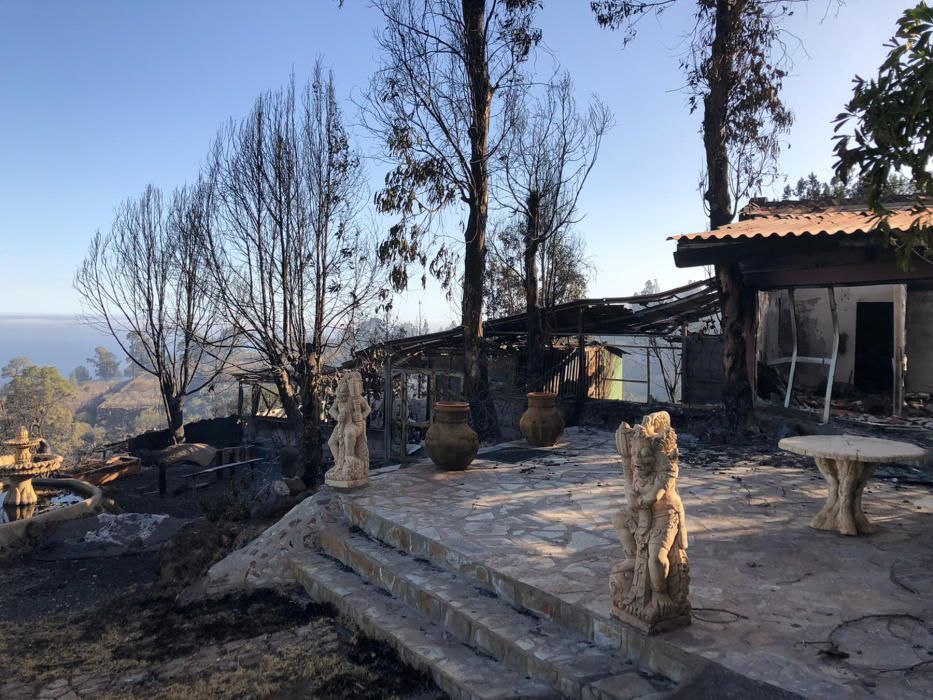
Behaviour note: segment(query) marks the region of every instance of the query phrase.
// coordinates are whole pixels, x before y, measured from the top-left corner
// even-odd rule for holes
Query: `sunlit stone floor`
[[[933,697],[933,489],[876,479],[868,485],[863,501],[865,513],[879,527],[875,535],[854,538],[808,528],[808,522],[825,498],[825,484],[810,460],[769,448],[703,447],[697,440],[681,439],[681,489],[688,520],[693,626],[663,636],[680,648],[715,660],[741,673],[811,697]],[[439,542],[447,549],[546,592],[596,618],[608,618],[608,573],[623,553],[610,523],[611,513],[625,501],[622,477],[611,432],[569,429],[558,446],[519,464],[496,462],[494,449],[483,453],[466,472],[440,472],[429,462],[374,476],[371,486],[346,497],[354,504]]]

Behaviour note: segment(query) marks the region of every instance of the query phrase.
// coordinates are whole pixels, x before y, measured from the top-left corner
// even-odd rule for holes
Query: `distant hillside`
[[[74,388],[75,392],[74,396],[65,401],[65,406],[75,413],[79,412],[97,404],[102,398],[106,394],[116,389],[126,382],[126,378],[117,380],[99,381],[90,381],[77,384]]]
[[[98,410],[112,410],[137,411],[152,407],[158,407],[162,404],[157,381],[152,375],[144,374],[116,386],[103,396],[103,400],[98,406]]]
[[[78,397],[69,403],[79,421],[86,423],[95,428],[103,429],[107,440],[118,440],[150,430],[164,428],[164,415],[157,380],[148,373],[132,379],[107,382],[97,381],[85,382],[78,385]],[[236,410],[236,384],[230,381],[220,380],[214,384],[214,391],[203,390],[185,401],[185,422],[230,415]]]

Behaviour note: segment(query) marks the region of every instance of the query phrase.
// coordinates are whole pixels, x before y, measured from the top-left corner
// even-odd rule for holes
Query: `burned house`
[[[862,204],[802,201],[773,203],[754,201],[741,213],[739,221],[716,230],[676,236],[675,262],[678,267],[715,266],[723,290],[726,375],[730,368],[744,370],[756,401],[817,411],[825,423],[829,418],[834,398],[839,406],[843,400],[899,415],[907,395],[933,393],[933,359],[929,350],[933,334],[933,263],[915,254],[905,266],[890,239],[917,226],[930,226],[929,212],[918,212],[910,202],[891,203],[884,233],[879,219]]]
[[[541,388],[558,394],[564,414],[573,422],[586,402],[627,400],[641,402],[665,398],[665,387],[678,382],[678,395],[702,384],[719,383],[718,374],[710,380],[685,371],[683,367],[701,368],[710,363],[688,360],[684,348],[701,346],[689,342],[697,328],[706,326],[719,307],[714,280],[704,280],[659,293],[639,296],[576,300],[540,310],[546,337]],[[382,453],[394,459],[404,459],[407,446],[416,447],[422,432],[430,425],[434,402],[463,399],[463,336],[461,327],[444,331],[390,340],[359,351],[349,365],[370,374],[370,386],[377,383],[370,420],[370,434],[382,433]],[[518,420],[526,405],[525,375],[527,324],[525,313],[484,322],[484,348],[489,368],[489,382],[496,404],[500,425],[507,436],[517,436]]]

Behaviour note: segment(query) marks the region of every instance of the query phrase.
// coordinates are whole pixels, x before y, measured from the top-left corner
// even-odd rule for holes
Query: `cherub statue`
[[[615,435],[617,447],[623,460],[627,505],[614,516],[613,523],[622,543],[627,558],[614,567],[610,578],[611,608],[614,615],[648,632],[660,631],[690,623],[690,606],[688,601],[689,571],[686,551],[688,546],[684,508],[677,489],[679,455],[676,435],[667,412],[661,411],[644,416],[641,424],[633,427],[623,421]]]
[[[325,475],[325,483],[336,488],[355,488],[366,485],[369,479],[369,451],[366,433],[366,419],[371,410],[363,395],[362,376],[357,372],[349,372],[340,378],[337,385],[335,399],[328,413],[336,420],[336,425],[328,443],[336,464]]]

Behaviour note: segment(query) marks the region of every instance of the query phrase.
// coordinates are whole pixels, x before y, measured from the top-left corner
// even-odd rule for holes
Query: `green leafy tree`
[[[125,365],[123,373],[126,377],[133,378],[137,377],[144,373],[155,374],[153,366],[146,350],[146,344],[142,336],[137,332],[130,331],[125,335],[126,345],[128,352],[126,356]]]
[[[74,427],[72,445],[74,450],[86,453],[93,451],[99,445],[108,440],[107,432],[106,428],[99,426],[93,426],[86,422],[76,420]],[[60,449],[56,445],[56,450]]]
[[[115,378],[119,373],[119,364],[114,354],[106,348],[102,346],[95,347],[94,357],[87,358],[87,362],[91,364],[95,369],[95,373],[98,378],[104,380]]]
[[[788,200],[815,200],[842,199],[858,203],[864,203],[868,201],[867,185],[861,177],[847,186],[839,177],[832,177],[829,182],[822,181],[812,172],[805,178],[799,178],[794,186],[786,185],[783,192],[783,199]],[[906,177],[897,173],[890,173],[883,189],[883,197],[907,196],[914,193],[913,185]]]
[[[164,428],[165,423],[163,413],[156,407],[148,407],[140,412],[134,419],[132,428],[133,434],[138,435],[146,432],[158,430]]]
[[[12,379],[22,374],[27,369],[33,365],[27,357],[13,357],[0,371],[0,376],[7,379]]]
[[[874,79],[855,78],[853,96],[836,120],[836,174],[847,183],[855,172],[860,176],[867,203],[883,219],[889,212],[883,201],[887,184],[892,174],[906,174],[916,197],[918,216],[908,234],[895,241],[901,262],[908,265],[913,253],[930,249],[933,239],[929,222],[929,197],[933,196],[933,170],[930,165],[933,153],[933,10],[925,1],[905,11],[898,21],[897,31],[889,44],[890,50]]]
[[[78,384],[84,383],[90,381],[91,377],[87,367],[84,365],[80,365],[75,368],[71,374],[70,379]]]
[[[2,413],[3,433],[9,435],[20,426],[25,426],[37,436],[46,438],[58,453],[71,451],[74,434],[74,414],[65,404],[75,393],[74,386],[53,367],[30,365],[11,378],[2,391]]]

